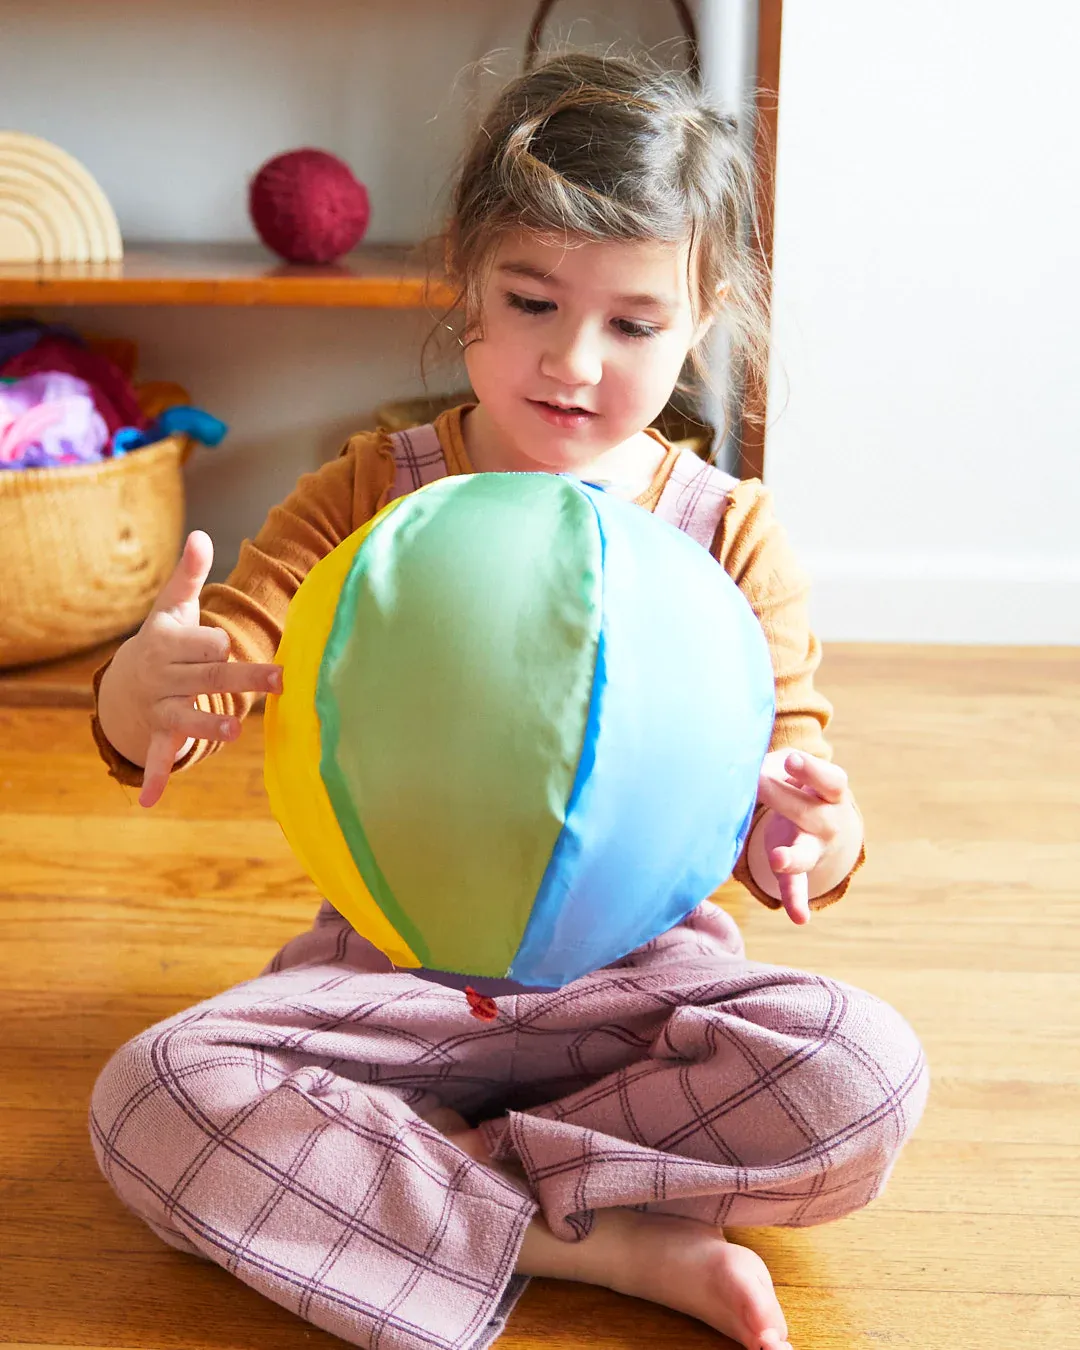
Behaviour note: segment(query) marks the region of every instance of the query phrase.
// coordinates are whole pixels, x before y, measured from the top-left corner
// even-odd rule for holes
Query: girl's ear
[[[715,314],[710,314],[702,319],[697,326],[690,346],[695,347],[699,344],[709,331],[715,322]]]
[[[698,325],[691,345],[696,346],[702,340],[714,323],[716,315],[712,313],[701,321]],[[719,309],[725,302],[730,290],[730,283],[725,281],[718,284],[716,288],[716,308]]]

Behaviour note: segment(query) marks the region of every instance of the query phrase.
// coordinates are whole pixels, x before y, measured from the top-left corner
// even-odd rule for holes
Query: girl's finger
[[[193,696],[200,694],[225,693],[280,693],[282,686],[282,668],[278,665],[241,662],[179,663],[168,671],[166,677],[170,694]]]
[[[205,625],[194,627],[170,627],[168,633],[160,635],[160,640],[167,645],[165,649],[166,661],[177,664],[225,662],[231,646],[228,634],[220,628]]]
[[[758,800],[763,802],[806,833],[827,841],[835,835],[836,824],[832,817],[833,805],[825,802],[816,794],[763,775],[759,780]]]
[[[820,840],[811,835],[801,834],[789,845],[775,847],[769,850],[768,857],[770,868],[778,877],[783,874],[809,873],[818,865],[824,853],[824,847]]]
[[[154,806],[160,799],[168,782],[178,749],[183,744],[184,738],[164,730],[154,733],[149,744],[142,786],[138,800],[140,805],[146,808]]]
[[[189,738],[213,741],[233,741],[239,734],[239,719],[229,716],[224,717],[195,708],[187,698],[176,697],[163,699],[157,706],[158,730],[174,735],[178,744]]]
[[[791,779],[798,786],[809,788],[824,801],[835,804],[843,800],[848,787],[848,776],[842,768],[818,757],[799,752],[793,752],[786,757],[784,768]]]
[[[799,926],[810,922],[811,912],[809,907],[808,882],[806,873],[799,873],[790,876],[782,875],[778,878],[781,901],[790,919]]]
[[[213,545],[209,536],[203,531],[193,531],[187,538],[182,555],[173,572],[156,598],[152,612],[178,612],[184,607],[197,601],[213,563]]]

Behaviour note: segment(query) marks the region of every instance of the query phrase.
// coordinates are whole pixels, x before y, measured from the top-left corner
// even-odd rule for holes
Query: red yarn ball
[[[249,210],[255,228],[266,246],[289,262],[328,263],[351,251],[364,235],[370,216],[368,192],[344,161],[328,152],[305,147],[269,159],[259,170],[250,185]]]

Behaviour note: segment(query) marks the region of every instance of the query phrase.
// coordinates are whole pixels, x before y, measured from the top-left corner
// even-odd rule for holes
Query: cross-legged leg
[[[822,1223],[861,1208],[879,1193],[923,1109],[928,1083],[922,1049],[907,1022],[883,1001],[850,986],[810,974],[744,961],[737,950],[710,949],[691,924],[621,963],[553,994],[520,997],[514,1006],[515,1072],[538,1089],[577,1077],[584,1085],[464,1131],[450,1119],[442,1125],[469,1155],[518,1177],[540,1201],[541,1211],[526,1233],[517,1270],[586,1280],[675,1306],[723,1330],[748,1347],[784,1345],[787,1330],[766,1269],[754,1252],[723,1242],[723,1225],[801,1226]]]
[[[418,1114],[455,1090],[454,1069],[464,1069],[458,1103],[496,1094],[506,1073],[505,1057],[491,1047],[472,1065],[469,1050],[483,1032],[462,997],[401,974],[339,921],[330,917],[296,942],[261,976],[146,1031],[116,1052],[97,1080],[91,1106],[91,1137],[102,1171],[122,1201],[172,1246],[212,1260],[284,1307],[351,1343],[380,1350],[480,1350],[496,1338],[526,1281],[513,1273],[518,1251],[537,1203],[497,1171],[480,1166]]]
[[[751,1350],[789,1350],[786,1321],[765,1263],[751,1250],[727,1241],[721,1230],[692,1219],[614,1208],[600,1211],[587,1237],[572,1243],[554,1235],[542,1215],[534,1216],[525,1233],[514,1270],[520,1275],[562,1279],[593,1284],[669,1306],[704,1321]],[[479,1129],[470,1130],[463,1116],[442,1106],[425,1117],[475,1160],[502,1173],[525,1192],[529,1182],[519,1164],[493,1161]]]

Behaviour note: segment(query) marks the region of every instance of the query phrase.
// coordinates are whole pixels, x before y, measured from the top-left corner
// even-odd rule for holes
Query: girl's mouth
[[[558,407],[545,401],[528,400],[542,418],[553,425],[565,428],[571,428],[583,426],[598,414],[579,408],[564,408]]]

